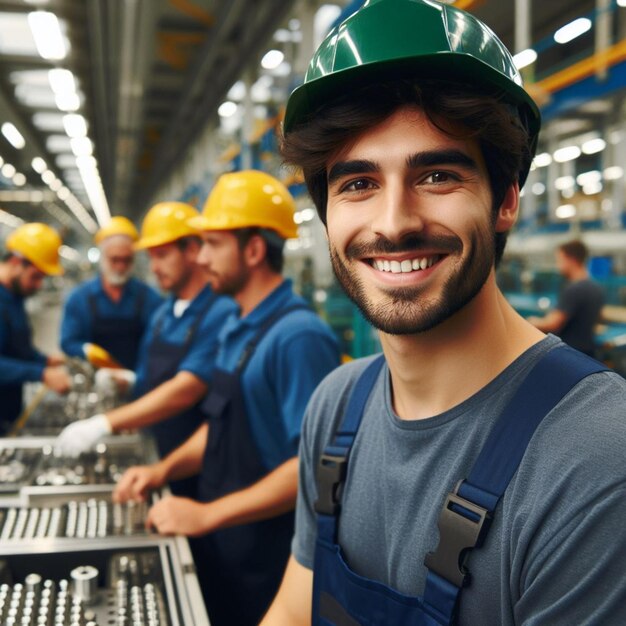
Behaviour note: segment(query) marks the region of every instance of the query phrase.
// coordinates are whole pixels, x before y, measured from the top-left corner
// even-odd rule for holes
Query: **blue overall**
[[[317,478],[319,498],[316,503],[318,534],[315,551],[312,624],[322,626],[381,626],[385,625],[438,626],[455,624],[462,588],[470,583],[470,575],[465,564],[471,550],[482,545],[498,503],[519,465],[529,442],[539,423],[573,386],[588,375],[608,369],[600,363],[568,347],[557,347],[543,356],[527,376],[493,427],[467,479],[459,481],[454,491],[448,495],[438,521],[440,541],[436,551],[428,554],[424,562],[428,570],[423,597],[413,597],[403,594],[379,582],[362,577],[351,570],[344,559],[337,538],[341,504],[341,491],[346,475],[349,456],[369,394],[384,362],[382,355],[372,362],[357,381],[341,424],[320,459]]]
[[[212,626],[256,626],[267,609],[278,589],[290,552],[290,544],[294,528],[294,513],[290,512],[267,520],[232,527],[206,535],[201,541],[202,559],[197,559],[196,564]],[[211,390],[201,405],[209,420],[209,434],[204,455],[198,490],[200,501],[208,502],[251,485],[269,473],[263,464],[251,430],[245,405],[241,381],[243,373],[257,346],[270,328],[291,311],[310,308],[304,305],[296,305],[283,308],[268,318],[245,348],[234,372],[215,369]]]
[[[163,308],[163,313],[154,325],[154,332],[147,350],[147,366],[146,385],[148,389],[153,389],[172,378],[177,374],[179,366],[193,344],[199,326],[217,298],[213,293],[188,330],[183,344],[174,344],[161,339],[161,330],[167,310]],[[150,426],[150,432],[154,435],[161,458],[163,458],[187,440],[200,426],[205,421],[198,404],[176,415]],[[197,494],[197,476],[170,482],[169,486],[175,495],[195,498]]]
[[[31,340],[31,334],[28,326],[12,324],[8,312],[4,311],[2,322],[7,330],[5,345],[2,356],[25,361],[33,361],[33,350]],[[6,435],[14,421],[18,418],[22,410],[22,398],[23,392],[21,383],[0,385],[0,397],[2,401],[2,407],[0,415],[0,436]]]
[[[136,300],[134,315],[130,317],[107,317],[99,314],[95,295],[89,296],[89,305],[92,321],[92,342],[104,348],[125,368],[135,370],[137,357],[145,324],[142,318],[142,312],[145,300],[145,293],[140,292]]]

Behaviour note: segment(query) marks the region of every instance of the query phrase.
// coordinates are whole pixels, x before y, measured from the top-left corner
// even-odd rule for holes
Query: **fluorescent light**
[[[0,170],[2,174],[5,178],[10,179],[13,177],[16,172],[16,168],[11,164],[9,163],[5,163]]]
[[[68,93],[55,93],[55,101],[56,105],[59,110],[69,112],[73,112],[79,109],[80,105],[80,100],[79,96],[75,93],[66,92]]]
[[[572,188],[575,184],[575,180],[573,176],[563,176],[556,179],[554,184],[556,189],[561,191]]]
[[[579,18],[566,25],[556,31],[554,35],[554,39],[557,43],[564,44],[569,42],[590,30],[592,26],[591,20],[587,18]]]
[[[612,166],[604,169],[603,175],[605,180],[610,181],[618,180],[624,176],[624,170],[619,166]]]
[[[63,184],[57,177],[55,180],[51,181],[50,185],[49,185],[51,190],[57,192],[55,191],[59,191],[62,188]]]
[[[282,51],[273,49],[267,52],[263,57],[261,61],[261,66],[265,69],[271,70],[276,68],[283,62],[284,58],[284,54]]]
[[[617,5],[621,7],[626,7],[626,0],[617,0]]]
[[[0,130],[4,136],[11,145],[17,149],[22,149],[25,145],[25,139],[16,127],[10,122],[6,122],[2,124],[2,125]]]
[[[218,113],[220,117],[224,117],[225,118],[230,117],[236,113],[237,109],[237,104],[231,101],[226,101],[222,103],[218,109]]]
[[[596,138],[583,143],[582,148],[582,152],[589,155],[594,154],[600,152],[605,149],[606,143],[604,139],[600,138]]]
[[[229,100],[240,101],[245,97],[246,91],[246,85],[242,80],[238,80],[238,81],[234,83],[228,92],[227,97]]]
[[[592,182],[585,184],[582,188],[584,194],[589,195],[595,195],[599,193],[603,190],[603,186],[601,182],[597,181],[598,182]]]
[[[588,184],[600,182],[602,178],[601,172],[597,170],[592,170],[580,174],[576,177],[576,181],[580,187]]]
[[[32,161],[31,163],[32,167],[37,173],[42,174],[47,169],[47,165],[45,161],[40,157],[35,157]]]
[[[48,71],[48,79],[51,87],[55,94],[70,92],[74,93],[76,90],[76,83],[75,78],[71,71],[57,68]]]
[[[41,177],[44,182],[49,185],[50,183],[56,179],[55,173],[50,170],[45,170],[41,175]]]
[[[55,14],[45,11],[35,11],[28,14],[28,22],[30,27],[40,56],[45,59],[56,60],[65,58],[67,51],[65,41],[60,26],[59,22]]]
[[[82,257],[80,253],[75,249],[68,246],[64,244],[59,247],[59,255],[68,260],[76,261],[76,262],[80,261]]]
[[[16,172],[13,176],[12,178],[13,182],[16,186],[22,186],[26,183],[26,179],[25,175],[19,172]]]
[[[531,48],[529,48],[514,55],[513,59],[514,63],[518,70],[528,66],[535,62],[537,58],[537,52]]]
[[[61,113],[38,112],[33,115],[33,124],[40,130],[47,132],[60,132],[64,131],[63,116]]]
[[[567,219],[575,216],[577,212],[576,207],[571,204],[562,205],[557,207],[555,213],[557,218],[562,219]]]
[[[71,149],[73,153],[76,157],[90,156],[93,152],[93,145],[90,139],[86,137],[76,137],[71,140]]]
[[[63,125],[68,136],[73,138],[78,137],[83,137],[87,135],[87,124],[85,118],[79,114],[68,114],[63,117]]]
[[[569,146],[556,150],[553,156],[555,161],[561,163],[573,160],[579,157],[581,153],[581,149],[576,146]]]
[[[31,57],[36,57],[38,53],[36,45],[25,13],[15,13],[2,11],[0,18],[0,54],[5,55],[11,55]]]
[[[532,185],[532,190],[533,194],[537,195],[541,195],[546,192],[546,187],[544,183],[539,182]]]
[[[535,156],[533,163],[538,167],[544,167],[550,165],[552,162],[552,156],[548,153],[544,152]]]
[[[65,200],[70,196],[70,192],[68,188],[64,186],[62,186],[57,192],[58,199]]]

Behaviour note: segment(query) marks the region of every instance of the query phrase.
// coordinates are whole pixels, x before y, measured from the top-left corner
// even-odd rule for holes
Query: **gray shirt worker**
[[[593,374],[576,385],[542,421],[500,503],[484,546],[472,551],[468,564],[473,580],[461,595],[460,626],[559,625],[626,625],[626,579],[623,560],[626,553],[626,381],[612,371]],[[374,579],[412,596],[423,594],[426,571],[423,558],[438,544],[437,520],[447,493],[470,471],[494,423],[538,357],[562,342],[550,335],[528,350],[474,396],[442,414],[424,420],[402,421],[393,413],[388,371],[385,365],[370,395],[352,451],[342,500],[338,542],[351,569],[360,575]],[[302,433],[300,479],[293,553],[299,564],[312,569],[316,530],[314,503],[317,498],[315,475],[319,458],[337,426],[356,380],[371,358],[351,362],[330,374],[316,391],[309,405]]]
[[[558,303],[556,308],[565,314],[567,318],[565,325],[558,333],[559,337],[567,344],[587,354],[594,356],[595,350],[594,327],[598,321],[605,302],[605,295],[601,286],[590,278],[568,283],[564,288],[560,295]]]

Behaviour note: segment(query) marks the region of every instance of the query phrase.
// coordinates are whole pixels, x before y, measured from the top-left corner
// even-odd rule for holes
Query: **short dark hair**
[[[567,256],[577,261],[581,264],[584,264],[590,254],[587,247],[581,240],[571,240],[573,241],[566,242],[560,245],[558,249]]]
[[[258,227],[246,227],[248,228],[233,229],[233,233],[237,239],[240,250],[244,248],[253,236],[258,235],[266,242],[266,260],[271,270],[277,273],[282,273],[284,263],[283,246],[284,242],[277,234],[275,238],[265,229]]]
[[[309,119],[300,124],[282,138],[281,152],[285,161],[301,168],[309,191],[322,222],[326,225],[327,184],[326,169],[327,162],[340,148],[391,116],[396,110],[404,106],[415,106],[421,108],[432,123],[443,132],[451,136],[477,140],[487,167],[491,186],[494,218],[510,186],[516,182],[531,160],[529,135],[517,112],[499,96],[482,93],[472,86],[437,80],[421,81],[399,80],[390,82],[372,84],[338,98],[324,105]],[[496,265],[501,260],[508,233],[495,233]]]
[[[175,242],[177,247],[182,251],[186,250],[189,245],[194,242],[199,246],[202,246],[202,239],[198,236],[193,235],[189,235],[176,240]]]

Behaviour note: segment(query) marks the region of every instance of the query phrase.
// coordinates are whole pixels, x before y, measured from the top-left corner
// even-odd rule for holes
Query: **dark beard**
[[[378,304],[373,304],[368,300],[363,283],[351,273],[334,248],[330,244],[330,256],[335,275],[346,293],[372,325],[383,332],[393,335],[415,334],[427,331],[444,322],[470,302],[483,287],[493,266],[495,253],[493,233],[477,231],[470,240],[467,257],[446,281],[437,300],[424,298],[424,288],[420,286],[385,290],[386,299]],[[417,252],[428,247],[451,254],[462,251],[461,241],[457,237],[433,238],[412,237],[396,244],[382,238],[371,244],[349,246],[346,252],[347,260],[375,256],[382,256],[386,253]]]

